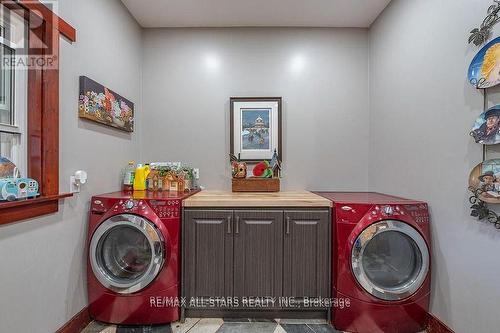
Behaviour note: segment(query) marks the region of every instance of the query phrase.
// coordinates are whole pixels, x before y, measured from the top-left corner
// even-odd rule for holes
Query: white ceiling
[[[275,27],[369,27],[391,0],[121,0],[140,24],[145,28],[171,27]]]

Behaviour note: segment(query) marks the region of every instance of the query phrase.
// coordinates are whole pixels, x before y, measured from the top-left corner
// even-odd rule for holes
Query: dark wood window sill
[[[40,216],[57,212],[58,208],[59,200],[65,198],[70,197],[74,194],[62,194],[46,196],[43,196],[32,199],[21,200],[12,202],[0,202],[0,225],[6,224]]]

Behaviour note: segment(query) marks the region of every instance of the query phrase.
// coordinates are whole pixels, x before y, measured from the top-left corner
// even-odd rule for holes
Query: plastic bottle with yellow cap
[[[150,168],[149,165],[145,165],[139,164],[138,165],[135,171],[134,185],[133,186],[134,191],[142,191],[146,190],[146,180],[150,172]]]

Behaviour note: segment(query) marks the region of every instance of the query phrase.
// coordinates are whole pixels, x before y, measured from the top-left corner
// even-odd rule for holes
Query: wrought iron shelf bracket
[[[475,28],[470,31],[470,35],[468,41],[469,44],[472,43],[477,46],[481,45],[487,41],[491,33],[493,26],[500,21],[499,13],[500,11],[500,0],[494,0],[494,4],[489,7],[487,11],[487,15],[484,19],[479,28]]]
[[[470,207],[471,211],[470,215],[476,218],[480,221],[485,220],[485,219],[489,222],[493,224],[496,229],[500,229],[500,217],[494,211],[490,210],[487,203],[480,199],[480,195],[484,192],[480,189],[474,189],[473,187],[469,187],[469,191],[472,191],[472,196],[469,197],[469,202],[473,205]]]

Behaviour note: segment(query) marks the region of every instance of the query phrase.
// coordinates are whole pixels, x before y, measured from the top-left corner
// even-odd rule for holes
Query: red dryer
[[[171,322],[179,319],[179,307],[178,303],[180,280],[180,259],[179,255],[180,243],[181,211],[182,200],[192,194],[161,192],[117,192],[93,197],[91,203],[90,223],[88,234],[88,265],[87,269],[88,283],[89,313],[93,319],[114,324],[155,324]]]
[[[428,207],[426,203],[377,193],[340,193],[331,192],[319,194],[333,201],[333,268],[333,297],[343,300],[346,306],[342,308],[337,307],[332,310],[332,323],[338,330],[358,333],[393,332],[406,333],[423,331],[426,325],[430,298],[430,231]]]

